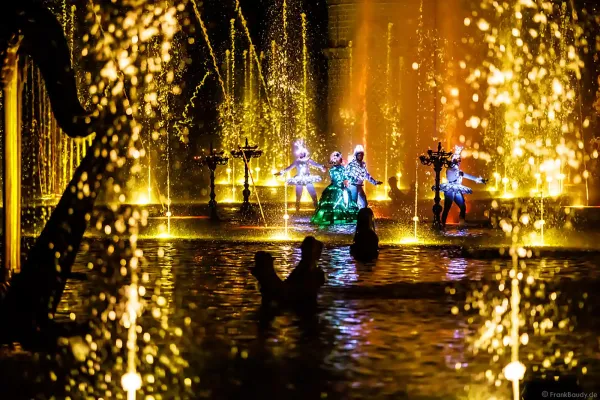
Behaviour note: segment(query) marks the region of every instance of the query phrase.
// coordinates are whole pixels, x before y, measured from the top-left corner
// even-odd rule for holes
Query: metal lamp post
[[[194,158],[202,163],[200,164],[206,164],[210,170],[210,199],[208,204],[209,208],[210,218],[213,220],[218,220],[216,196],[215,191],[215,172],[217,167],[227,165],[229,158],[224,156],[224,151],[217,152],[213,147],[211,142],[210,147],[208,155],[201,157],[196,157]]]
[[[441,220],[440,216],[443,208],[440,204],[441,200],[440,193],[440,173],[444,167],[449,168],[453,167],[455,163],[451,159],[454,153],[443,151],[441,143],[440,141],[438,145],[438,150],[434,152],[433,150],[429,149],[426,155],[421,155],[419,158],[421,163],[426,166],[430,166],[433,165],[435,173],[435,194],[433,210],[434,217],[433,224],[433,228],[437,230],[442,228]]]
[[[231,155],[235,158],[240,158],[244,160],[245,171],[245,175],[243,195],[243,202],[240,211],[243,213],[248,213],[252,211],[252,207],[249,201],[250,194],[249,185],[249,163],[252,158],[257,158],[262,157],[263,151],[259,149],[257,145],[253,146],[249,146],[247,137],[246,139],[244,147],[240,147],[236,150],[231,151]]]

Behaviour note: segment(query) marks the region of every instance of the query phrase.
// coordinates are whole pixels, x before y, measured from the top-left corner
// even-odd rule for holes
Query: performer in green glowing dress
[[[358,210],[356,202],[353,202],[346,187],[347,181],[346,171],[343,165],[343,159],[341,153],[335,151],[330,158],[330,163],[332,166],[329,171],[331,179],[331,183],[323,192],[315,213],[311,220],[312,223],[320,225],[327,225],[351,223],[356,222]]]

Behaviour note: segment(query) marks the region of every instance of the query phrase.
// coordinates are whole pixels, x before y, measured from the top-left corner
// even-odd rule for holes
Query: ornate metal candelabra
[[[244,148],[239,146],[237,150],[231,150],[231,155],[235,158],[240,158],[244,160],[245,170],[245,175],[243,195],[243,201],[240,212],[247,213],[252,211],[251,203],[250,205],[249,200],[250,195],[249,184],[249,163],[252,158],[258,158],[262,156],[263,152],[262,150],[259,150],[257,145],[253,146],[249,146],[247,137],[246,139]]]
[[[451,159],[454,153],[443,151],[441,143],[440,141],[438,145],[438,150],[434,152],[433,150],[429,149],[426,155],[422,155],[419,157],[420,161],[423,165],[429,166],[433,165],[435,173],[435,194],[433,210],[434,217],[433,224],[433,229],[441,229],[442,225],[440,216],[442,212],[442,207],[440,204],[441,200],[440,193],[440,173],[444,167],[449,168],[455,165]]]
[[[227,165],[229,158],[224,156],[224,151],[217,152],[213,147],[211,142],[209,152],[206,156],[202,157],[196,156],[195,159],[199,161],[202,165],[206,164],[210,170],[210,199],[208,204],[209,208],[210,218],[213,220],[218,220],[216,196],[215,191],[215,172],[217,167]]]

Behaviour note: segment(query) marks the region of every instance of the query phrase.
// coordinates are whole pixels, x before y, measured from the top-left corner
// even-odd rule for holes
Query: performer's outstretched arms
[[[296,161],[294,161],[291,165],[281,171],[277,174],[275,174],[281,176],[283,175],[291,170],[296,167]]]
[[[327,171],[326,170],[326,168],[322,165],[318,163],[311,159],[309,160],[308,161],[309,165],[321,170],[323,172]]]
[[[366,179],[371,183],[374,185],[381,185],[383,182],[375,180],[369,173],[370,172],[366,171]]]
[[[462,171],[461,172],[462,177],[468,179],[477,183],[483,184],[485,183],[485,179],[480,176],[481,177],[476,177],[472,175],[466,173]]]

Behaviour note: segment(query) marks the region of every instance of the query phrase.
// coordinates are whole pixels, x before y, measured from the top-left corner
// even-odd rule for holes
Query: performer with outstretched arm
[[[368,202],[363,188],[365,179],[374,185],[381,185],[383,182],[375,180],[369,173],[366,167],[366,163],[364,161],[364,149],[362,145],[357,145],[354,151],[354,158],[346,167],[347,175],[350,183],[349,188],[353,202],[357,203],[359,210],[368,206]]]
[[[310,175],[310,167],[320,169],[323,173],[327,169],[322,165],[315,162],[309,157],[309,153],[301,140],[295,143],[296,149],[296,155],[297,159],[289,166],[275,175],[281,176],[296,167],[296,175],[292,178],[288,179],[287,184],[296,186],[296,211],[300,211],[300,203],[303,192],[305,186],[313,201],[314,207],[317,208],[317,195],[313,184],[321,181],[321,177],[317,175]]]
[[[440,185],[440,189],[444,194],[444,207],[442,215],[442,225],[445,226],[448,214],[451,208],[453,203],[456,203],[460,210],[460,226],[465,226],[466,206],[464,196],[466,194],[472,194],[473,192],[471,188],[462,185],[463,178],[465,178],[480,184],[485,184],[486,180],[481,177],[475,177],[460,170],[461,154],[463,147],[455,146],[454,156],[452,156],[453,166],[446,169],[446,174],[447,182]],[[432,190],[436,190],[434,186]]]

